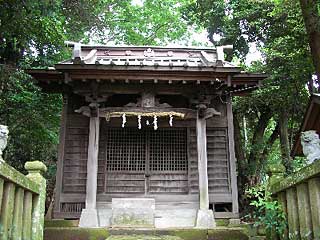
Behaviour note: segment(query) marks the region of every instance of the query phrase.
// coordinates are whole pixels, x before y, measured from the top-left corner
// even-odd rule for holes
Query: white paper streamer
[[[125,126],[126,120],[126,115],[127,114],[123,113],[122,118],[122,128],[126,127]]]
[[[141,124],[141,115],[138,115],[138,129],[141,129],[142,125]]]
[[[157,120],[157,116],[154,116],[154,121],[153,122],[154,126],[154,130],[157,130],[158,129]]]
[[[173,125],[173,116],[171,114],[169,117],[169,124],[171,128]]]

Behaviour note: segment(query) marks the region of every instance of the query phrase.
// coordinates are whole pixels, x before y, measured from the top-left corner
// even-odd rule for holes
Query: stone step
[[[239,227],[217,227],[214,229],[209,230],[203,229],[148,229],[124,229],[102,228],[94,228],[64,227],[46,227],[44,231],[44,240],[121,240],[138,240],[138,237],[143,240],[249,240],[246,229]],[[53,226],[57,224],[45,224]]]
[[[106,240],[183,240],[182,238],[175,236],[165,235],[161,236],[149,235],[115,235],[107,238]]]

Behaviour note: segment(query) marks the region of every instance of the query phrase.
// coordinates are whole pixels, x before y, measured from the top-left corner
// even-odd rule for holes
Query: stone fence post
[[[267,173],[269,177],[269,179],[267,185],[266,191],[270,193],[265,193],[267,194],[271,194],[271,192],[270,190],[272,185],[277,182],[281,181],[284,177],[284,174],[286,170],[283,164],[279,163],[277,164],[273,164],[269,166]],[[266,232],[267,238],[267,239],[272,240],[277,240],[281,238],[277,233],[275,229],[271,229]],[[281,205],[284,212],[286,207],[281,200],[282,199],[277,199],[277,197],[275,196],[271,196],[270,201],[277,200]]]
[[[25,168],[28,172],[27,176],[25,176],[39,185],[39,195],[34,198],[32,203],[33,207],[32,218],[32,238],[30,239],[37,240],[43,240],[44,220],[45,209],[46,191],[46,179],[41,175],[47,171],[46,167],[42,162],[38,161],[34,161],[32,162],[26,162],[25,167]]]
[[[280,164],[274,164],[270,165],[267,172],[269,177],[268,186],[272,185],[274,183],[279,181],[284,178],[285,169],[284,165]]]

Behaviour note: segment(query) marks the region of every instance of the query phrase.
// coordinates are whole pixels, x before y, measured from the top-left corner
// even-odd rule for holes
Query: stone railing
[[[284,171],[283,166],[273,166],[270,170],[271,175],[270,182],[270,190],[273,195],[281,204],[286,215],[288,223],[282,239],[320,239],[320,160],[318,160],[297,172],[296,172],[285,178],[282,175]]]
[[[46,181],[42,175],[46,170],[46,166],[40,161],[28,162],[25,164],[25,168],[29,173],[25,176],[1,160],[0,165],[0,240],[14,239],[33,240],[43,240],[44,213],[45,209],[46,185]]]

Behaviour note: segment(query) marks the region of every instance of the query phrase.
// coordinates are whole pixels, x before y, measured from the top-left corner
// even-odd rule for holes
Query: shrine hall
[[[71,58],[48,69],[35,69],[29,71],[43,91],[49,93],[61,93],[63,97],[54,207],[53,218],[58,219],[80,219],[79,227],[93,227],[194,228],[213,228],[217,219],[239,219],[237,181],[232,104],[232,96],[242,96],[258,87],[266,76],[262,74],[244,73],[241,68],[225,60],[225,51],[231,46],[222,46],[215,48],[202,48],[139,46],[114,46],[86,45],[78,43],[68,43],[73,49]]]

